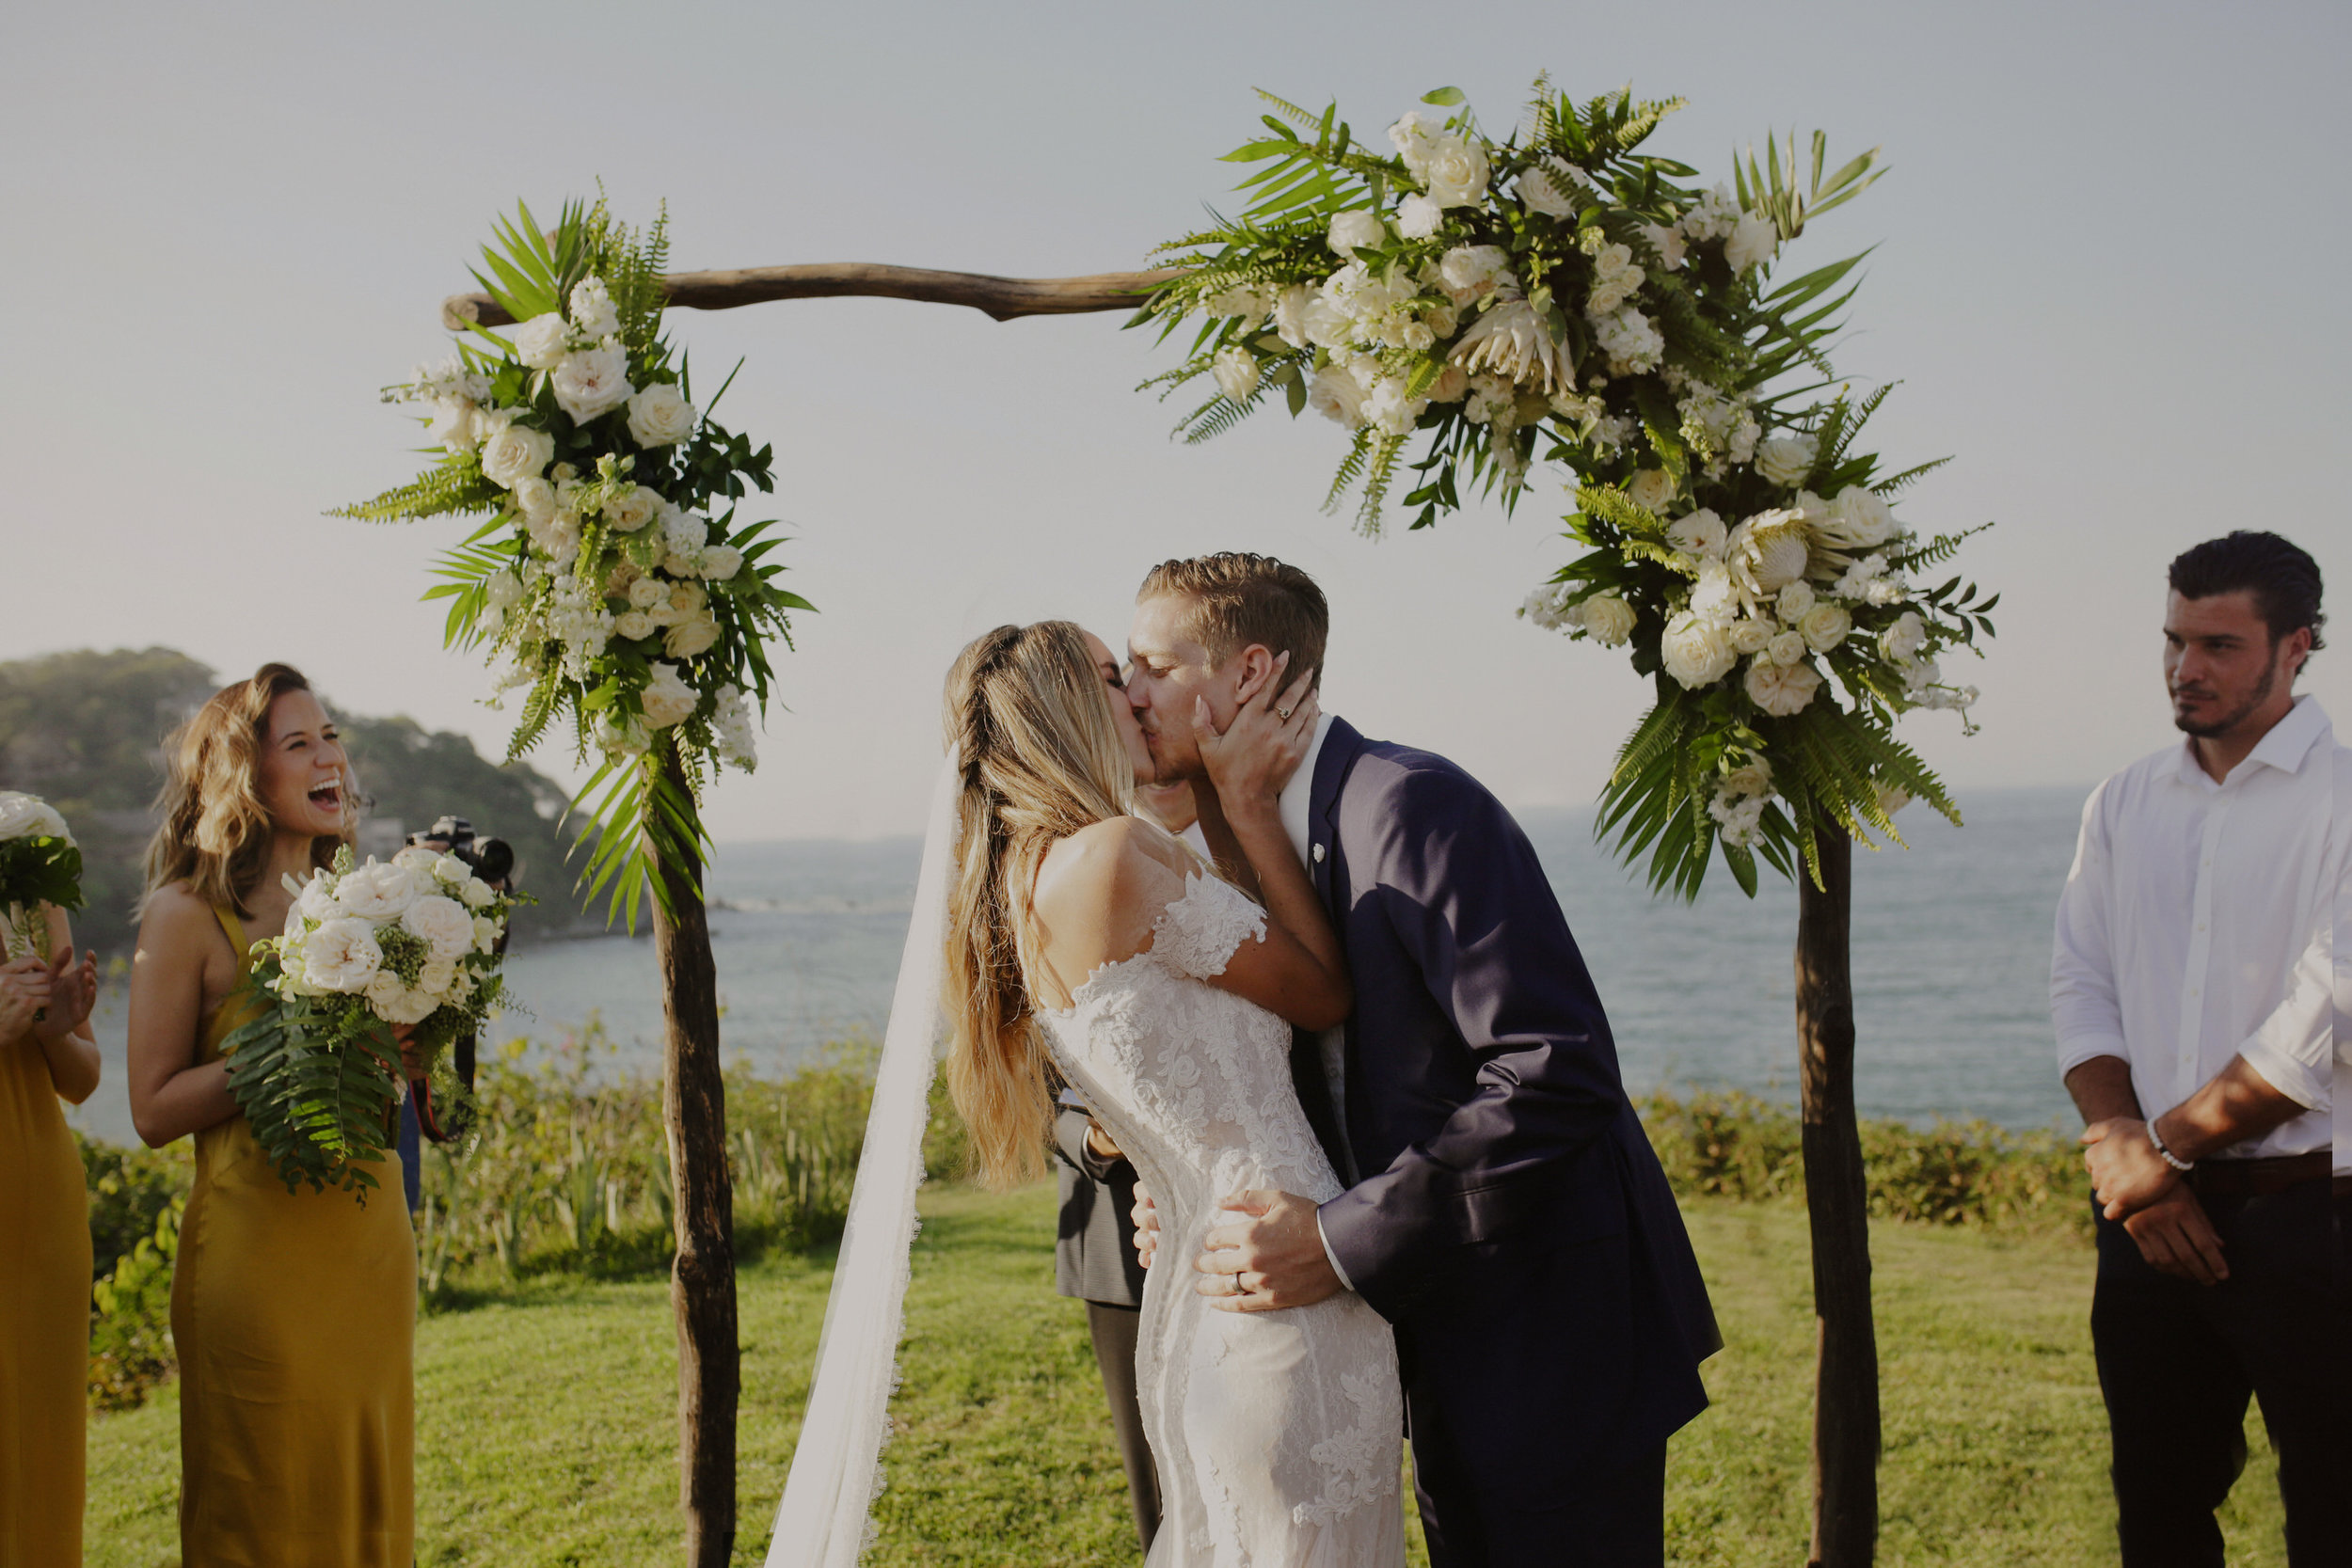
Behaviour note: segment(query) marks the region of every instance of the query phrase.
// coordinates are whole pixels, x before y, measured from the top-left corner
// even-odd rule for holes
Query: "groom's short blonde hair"
[[[1138,591],[1137,603],[1168,594],[1191,601],[1184,624],[1216,666],[1251,644],[1263,645],[1274,654],[1290,653],[1292,673],[1312,669],[1320,685],[1329,624],[1327,603],[1321,590],[1306,572],[1270,557],[1240,552],[1168,561],[1151,570]]]

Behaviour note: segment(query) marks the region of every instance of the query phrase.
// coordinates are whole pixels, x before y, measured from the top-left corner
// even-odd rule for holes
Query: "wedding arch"
[[[996,318],[1114,311],[1190,340],[1184,362],[1146,386],[1215,385],[1178,428],[1191,441],[1220,434],[1272,401],[1331,417],[1353,434],[1327,505],[1355,494],[1359,528],[1375,537],[1397,483],[1415,529],[1435,525],[1471,491],[1517,506],[1534,464],[1558,464],[1577,482],[1565,535],[1579,551],[1519,611],[1537,626],[1627,653],[1657,698],[1618,754],[1596,829],[1660,891],[1694,898],[1716,857],[1752,896],[1761,862],[1797,883],[1796,1000],[1804,1164],[1819,1328],[1811,1560],[1842,1568],[1872,1560],[1880,1426],[1863,1165],[1852,1090],[1851,850],[1915,797],[1958,822],[1950,796],[1892,726],[1914,708],[1967,708],[1977,693],[1945,679],[1938,654],[1973,649],[1996,601],[1958,578],[1922,589],[1911,575],[1945,564],[1967,533],[1914,534],[1891,504],[1941,460],[1886,474],[1856,437],[1892,388],[1856,394],[1828,363],[1861,255],[1780,279],[1780,250],[1882,173],[1875,149],[1829,171],[1821,135],[1734,160],[1732,185],[1699,189],[1695,168],[1638,150],[1681,101],[1636,102],[1626,88],[1579,104],[1540,80],[1523,128],[1494,141],[1453,88],[1432,92],[1370,145],[1341,120],[1268,97],[1263,134],[1226,156],[1252,166],[1242,214],[1165,245],[1159,269],[1036,280],[859,262],[669,273],[664,223],[632,232],[601,204],[570,206],[548,231],[523,208],[485,250],[481,290],[443,301],[457,355],[386,396],[426,404],[443,457],[417,481],[342,514],[377,519],[485,515],[438,567],[451,643],[496,650],[522,701],[513,755],[567,720],[581,756],[603,756],[575,807],[590,820],[584,884],[629,921],[649,894],[665,1003],[665,1120],[674,1177],[682,1474],[690,1563],[717,1568],[732,1550],[738,1372],[732,1225],[713,962],[700,889],[707,846],[697,800],[717,769],[755,766],[755,723],[774,677],[769,649],[807,604],[782,585],[767,521],[737,520],[751,492],[771,489],[770,451],[716,424],[661,330],[662,310],[862,294],[972,307]]]

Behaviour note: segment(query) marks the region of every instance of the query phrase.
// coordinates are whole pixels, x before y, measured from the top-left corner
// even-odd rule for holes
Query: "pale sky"
[[[2342,4],[1637,5],[707,5],[29,6],[0,20],[0,281],[14,316],[0,394],[8,586],[0,658],[81,646],[173,645],[234,676],[271,657],[299,663],[335,704],[467,732],[495,755],[508,732],[476,657],[442,651],[426,570],[458,525],[369,526],[319,515],[411,476],[421,436],[375,390],[447,351],[435,307],[517,196],[547,214],[602,180],[622,216],[643,220],[666,198],[679,268],[857,260],[1043,276],[1130,268],[1228,195],[1238,169],[1215,161],[1257,125],[1253,86],[1342,112],[1370,138],[1431,87],[1461,86],[1499,136],[1542,68],[1581,97],[1619,86],[1692,100],[1651,146],[1727,179],[1729,152],[1775,128],[1827,129],[1834,158],[1881,143],[1892,172],[1799,242],[1791,261],[1812,265],[1877,244],[1840,370],[1905,382],[1873,428],[1896,463],[1955,454],[1901,509],[1923,531],[1997,520],[1960,567],[2005,594],[1994,642],[1972,740],[1950,715],[1915,715],[1903,733],[1960,789],[2093,781],[2170,738],[2157,665],[2164,563],[2194,540],[2244,525],[2282,531],[2321,559],[2345,648],[2322,653],[2305,687],[2352,721],[2352,535],[2340,480],[2352,314],[2338,280],[2352,244],[2340,165],[2352,141],[2341,75],[2352,31]],[[671,316],[704,376],[748,357],[723,416],[775,450],[791,585],[822,610],[802,621],[755,776],[723,781],[707,813],[721,840],[918,832],[935,756],[939,680],[962,642],[995,623],[1067,615],[1121,642],[1134,583],[1158,559],[1224,547],[1275,553],[1315,573],[1335,605],[1326,703],[1371,733],[1451,753],[1517,806],[1588,801],[1645,694],[1621,657],[1532,629],[1510,612],[1565,557],[1556,490],[1373,544],[1316,509],[1345,438],[1329,423],[1272,415],[1201,449],[1170,444],[1171,411],[1131,388],[1172,360],[1111,315],[997,325],[967,309],[861,299]],[[567,754],[544,745],[537,765],[575,779]]]

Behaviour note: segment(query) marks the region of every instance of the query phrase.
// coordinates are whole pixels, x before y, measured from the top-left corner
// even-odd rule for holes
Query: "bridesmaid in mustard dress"
[[[84,1101],[100,1081],[99,1056],[86,1022],[97,989],[94,962],[75,963],[63,911],[45,909],[53,964],[11,947],[0,971],[0,1568],[77,1568],[81,1561],[91,1260],[83,1165],[58,1101]]]
[[[298,672],[276,663],[216,693],[168,743],[164,822],[148,854],[147,895],[131,986],[128,1087],[135,1128],[151,1147],[194,1134],[197,1170],[181,1233],[171,1318],[182,1374],[182,1533],[183,1568],[408,1568],[412,1558],[412,1375],[415,1259],[397,1154],[372,1169],[378,1184],[365,1206],[340,1190],[289,1192],[264,1158],[229,1091],[219,1043],[256,1006],[245,980],[249,942],[278,933],[293,897],[280,879],[305,878],[348,839],[356,815],[351,774],[334,726]]]

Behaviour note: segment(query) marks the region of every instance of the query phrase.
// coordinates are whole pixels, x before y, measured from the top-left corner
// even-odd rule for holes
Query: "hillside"
[[[144,850],[154,825],[152,806],[163,781],[162,738],[223,682],[209,667],[171,649],[74,651],[0,664],[0,787],[40,794],[65,814],[84,849],[86,910],[76,917],[77,931],[103,952],[127,956],[135,931]],[[558,785],[524,764],[498,765],[483,758],[463,735],[428,732],[407,718],[370,718],[343,712],[323,694],[342,728],[366,803],[362,847],[381,855],[443,814],[461,816],[516,847],[522,884],[543,901],[516,916],[518,937],[565,931],[580,918],[556,823],[567,798]]]

